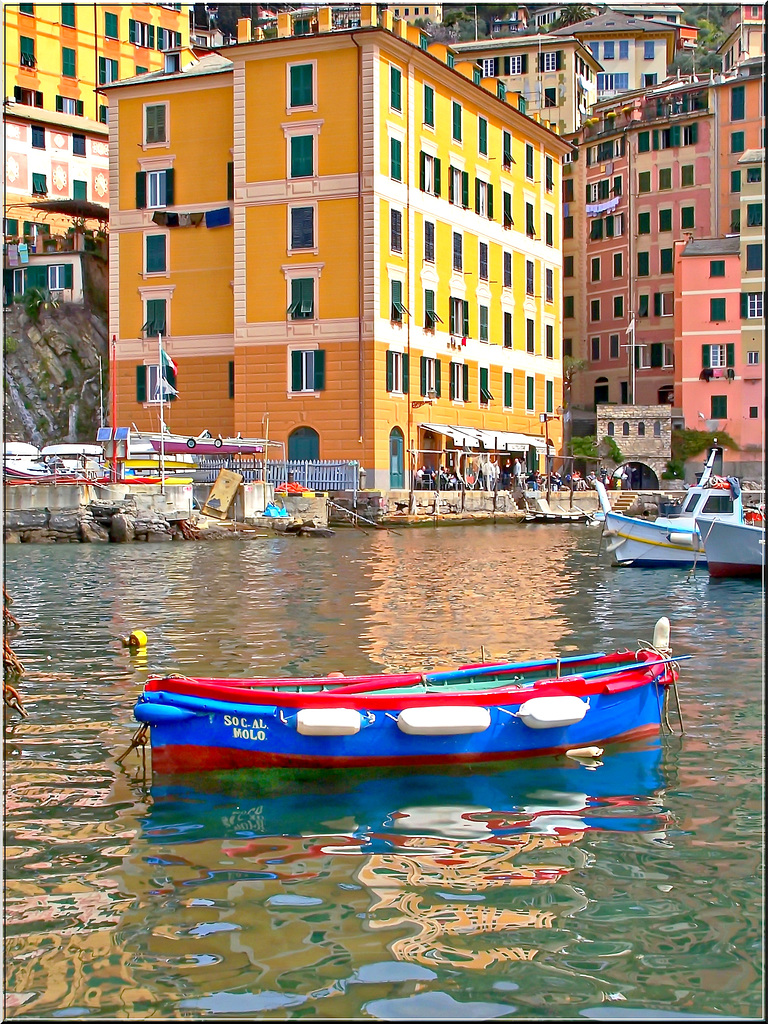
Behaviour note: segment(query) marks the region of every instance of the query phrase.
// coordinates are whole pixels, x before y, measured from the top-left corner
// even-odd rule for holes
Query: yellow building
[[[109,87],[110,143],[117,155],[111,166],[110,331],[116,338],[117,422],[157,426],[158,331],[178,370],[178,397],[165,412],[173,432],[261,435],[269,416],[269,438],[285,442],[289,458],[357,460],[367,472],[367,487],[408,487],[409,452],[435,447],[450,461],[461,448],[530,455],[543,454],[546,431],[559,449],[560,422],[542,423],[541,415],[555,416],[562,399],[561,316],[561,159],[571,146],[509,104],[497,82],[457,71],[451,49],[429,45],[418,29],[363,5],[359,30],[331,31],[331,9],[320,9],[318,35],[292,35],[289,16],[280,16],[277,39],[240,42],[177,74],[159,74]]]
[[[68,226],[68,222],[28,209],[29,203],[47,200],[78,200],[109,206],[108,185],[107,102],[99,88],[109,82],[164,68],[168,51],[189,47],[189,4],[132,5],[71,3],[63,4],[7,3],[3,4],[6,164],[4,211],[6,240],[26,240],[35,252],[37,234]]]

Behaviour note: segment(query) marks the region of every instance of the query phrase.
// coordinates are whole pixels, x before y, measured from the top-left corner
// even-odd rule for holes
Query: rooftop
[[[740,238],[737,234],[723,238],[695,239],[689,241],[682,251],[682,255],[691,256],[720,255],[738,254],[740,250]]]

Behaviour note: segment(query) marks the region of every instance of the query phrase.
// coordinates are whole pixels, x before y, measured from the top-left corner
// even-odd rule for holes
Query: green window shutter
[[[78,199],[87,200],[87,182],[83,180],[78,180],[76,179],[72,181],[73,193],[73,198]]]
[[[469,368],[465,363],[462,368],[462,398],[465,403],[469,401]]]
[[[452,296],[449,300],[449,335],[456,335],[455,301]]]
[[[106,37],[115,39],[118,38],[118,19],[116,14],[112,13],[106,12],[104,16],[104,21],[105,27],[104,31]]]
[[[679,124],[671,125],[670,132],[670,142],[672,147],[676,147],[680,146],[681,138],[681,127]]]
[[[513,375],[509,372],[504,372],[504,396],[503,401],[506,408],[511,408],[512,404],[512,393]]]
[[[481,397],[483,391],[489,392],[489,373],[488,368],[481,367],[479,377],[480,375],[480,383]]]
[[[321,391],[325,389],[325,350],[319,349],[314,352],[314,391]]]
[[[434,91],[431,86],[425,85],[424,88],[424,123],[430,126],[434,126]]]
[[[162,272],[166,270],[166,235],[148,235],[146,239],[146,269],[147,273],[151,273]]]
[[[462,137],[462,109],[460,104],[454,101],[452,104],[452,136],[454,140],[461,141]]]
[[[659,133],[658,129],[653,129],[652,134],[652,149],[656,152],[659,148]]]
[[[138,366],[136,369],[136,401],[141,402],[146,401],[146,367]]]
[[[469,172],[462,172],[462,205],[465,209],[469,207]]]
[[[658,293],[654,293],[654,316],[660,316],[662,312],[662,298],[661,293],[656,292]]]
[[[73,48],[63,47],[62,50],[62,74],[67,77],[76,77],[76,52]]]
[[[398,280],[391,280],[391,287],[390,319],[393,321],[402,321],[402,314],[399,307],[402,307],[402,282]]]
[[[434,326],[435,319],[434,315],[435,309],[434,303],[435,299],[435,294],[433,289],[426,289],[424,294],[425,316],[425,326],[430,327]]]
[[[35,288],[46,289],[48,284],[47,271],[47,267],[43,266],[28,266],[26,276],[26,289]]]
[[[98,78],[99,84],[106,84],[106,59],[100,56],[98,59]]]
[[[400,111],[402,108],[401,91],[402,83],[402,75],[399,69],[392,65],[390,67],[390,106],[394,109]]]
[[[650,212],[644,212],[639,214],[638,215],[638,234],[650,234]]]
[[[689,127],[689,136],[691,144],[696,144],[698,141],[698,122],[693,122]]]
[[[648,152],[650,149],[650,137],[648,131],[638,133],[638,152]]]
[[[72,264],[64,264],[64,287],[67,289],[71,289],[73,286],[73,268]]]
[[[748,293],[741,293],[740,298],[740,313],[741,319],[748,319]]]
[[[390,138],[390,175],[393,180],[402,181],[402,145],[399,139]]]
[[[449,165],[449,203],[456,203],[456,198],[454,194],[454,169],[452,165]]]
[[[166,329],[166,299],[153,299],[147,301],[146,313],[147,321],[146,319],[147,326],[146,330],[147,336],[156,336],[161,333],[165,335]]]
[[[735,347],[734,343],[726,343],[726,366],[731,368],[735,366]]]
[[[649,276],[649,252],[639,252],[637,255],[637,263],[638,271],[637,269],[638,276]]]
[[[313,68],[311,64],[295,65],[290,68],[290,103],[291,107],[307,106],[313,104],[312,75]]]
[[[534,377],[526,376],[526,408],[530,410],[534,408]]]
[[[695,227],[695,211],[694,207],[683,207],[681,210],[681,227],[684,229],[690,229]]]
[[[480,190],[481,186],[480,179],[476,178],[475,183],[475,213],[479,214],[480,210]]]
[[[435,359],[435,389],[437,397],[441,397],[441,362],[439,359]]]
[[[231,161],[227,163],[227,200],[234,200],[234,163]]]
[[[702,344],[702,368],[706,369],[710,367],[710,344]]]
[[[147,367],[143,365],[137,365],[136,370],[136,399],[138,403],[143,403],[147,401]]]
[[[663,364],[663,343],[652,343],[650,347],[650,362],[652,368],[660,368]]]
[[[660,250],[660,273],[672,273],[674,268],[674,250],[671,248],[665,248]]]
[[[142,209],[146,208],[146,172],[136,172],[136,209]]]
[[[462,317],[463,337],[469,337],[470,324],[469,317],[469,304],[468,300],[463,300],[463,313]]]
[[[480,116],[478,123],[479,141],[479,149],[482,154],[487,154],[488,150],[487,135],[488,137],[488,123],[486,119]]]
[[[493,198],[493,185],[489,183],[487,186],[487,211],[488,219],[492,220],[494,215]]]
[[[394,353],[388,350],[386,353],[386,391],[391,393],[394,389]]]
[[[84,109],[83,102],[84,101],[78,100],[76,102],[76,115],[82,117]]]
[[[427,390],[427,357],[421,355],[420,360],[420,396],[426,396]]]
[[[441,194],[441,163],[440,159],[436,158],[433,160],[434,182],[434,187],[435,195],[439,197]]]
[[[129,42],[136,45],[136,21],[133,19],[129,19]]]
[[[174,191],[175,172],[174,168],[169,168],[165,170],[166,190],[166,206],[170,206],[174,205],[175,199]]]
[[[154,48],[155,44],[155,26],[150,24],[148,27],[148,48]],[[158,32],[158,48],[160,48],[160,35]]]
[[[291,157],[290,176],[293,178],[313,176],[313,136],[292,136],[290,151]]]
[[[298,392],[302,390],[302,375],[303,353],[299,351],[292,351],[291,356],[291,392]]]
[[[409,390],[409,357],[407,353],[404,353],[402,359],[403,392],[408,394]]]
[[[548,414],[554,412],[554,386],[553,382],[548,380],[545,385],[545,410]]]
[[[426,187],[426,154],[422,151],[419,155],[419,186],[420,190],[425,191]]]
[[[449,372],[449,399],[452,401],[457,399],[453,367],[461,364],[455,364],[451,361]]]
[[[672,231],[672,209],[663,209],[659,211],[659,231]]]

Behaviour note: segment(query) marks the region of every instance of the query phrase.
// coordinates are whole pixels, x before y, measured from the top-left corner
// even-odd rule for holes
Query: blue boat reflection
[[[355,904],[355,919],[365,922],[353,945],[367,935],[364,945],[378,936],[394,959],[433,967],[457,965],[479,969],[510,960],[532,960],[542,948],[541,937],[587,906],[583,890],[569,879],[594,864],[591,835],[607,831],[664,843],[670,821],[665,808],[661,745],[610,750],[603,762],[579,763],[568,758],[543,760],[520,767],[431,774],[341,778],[260,773],[198,778],[193,785],[157,779],[152,789],[152,808],[143,823],[144,864],[156,865],[166,884],[154,894],[166,894],[176,903],[206,908],[208,937],[225,927],[239,930],[237,945],[261,965],[268,957],[262,947],[271,931],[291,926],[304,949],[320,918],[330,923],[339,917],[336,941],[346,945],[349,914],[340,912],[334,901]],[[252,915],[238,917],[243,893],[259,892],[259,929]]]

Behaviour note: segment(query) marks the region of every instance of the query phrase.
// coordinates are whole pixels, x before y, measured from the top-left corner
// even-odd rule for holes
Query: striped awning
[[[546,442],[545,437],[514,432],[496,431],[469,427],[424,423],[418,424],[420,429],[440,434],[453,441],[456,447],[473,449],[478,448],[488,451],[524,452],[530,447],[534,447],[542,453],[546,453]]]

